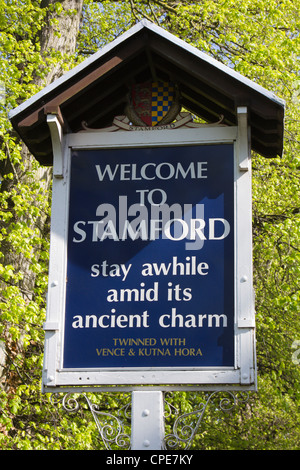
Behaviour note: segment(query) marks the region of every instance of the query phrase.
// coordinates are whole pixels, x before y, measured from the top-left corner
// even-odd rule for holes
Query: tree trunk
[[[59,0],[64,9],[58,14],[56,10],[50,7],[58,1],[56,0],[42,0],[41,5],[43,8],[47,8],[46,23],[42,29],[40,35],[40,40],[41,54],[47,59],[50,53],[59,52],[62,57],[74,54],[76,46],[76,39],[79,28],[83,2],[83,0]],[[51,177],[51,169],[40,167],[32,173],[32,169],[36,167],[36,163],[25,145],[21,142],[22,148],[22,163],[19,165],[13,165],[8,151],[6,161],[2,163],[1,174],[4,175],[10,173],[14,175],[14,179],[2,181],[1,191],[11,192],[18,185],[31,183],[32,179],[39,182],[40,189],[40,193],[50,195]],[[33,289],[35,278],[34,273],[28,271],[28,261],[24,260],[24,256],[17,254],[8,241],[4,241],[2,248],[4,255],[4,265],[11,264],[26,274],[24,278],[22,287],[27,292]],[[40,78],[35,79],[37,84],[45,87],[62,75],[63,71],[61,62],[57,62],[57,64],[51,68],[42,83]],[[44,226],[48,216],[41,216],[35,222],[42,236],[44,232]],[[10,201],[11,206],[10,209],[14,212],[14,203]],[[39,247],[35,247],[36,251],[35,256],[38,256],[38,251]],[[17,223],[18,217],[16,213],[14,218]],[[25,221],[30,225],[32,221]]]
[[[56,3],[59,3],[64,7],[59,16],[56,11],[52,12],[48,9],[45,27],[41,31],[40,37],[41,53],[44,55],[48,55],[50,50],[60,52],[64,56],[68,56],[75,53],[77,36],[79,29],[83,4],[83,0],[55,0],[42,0],[41,6],[48,8]],[[62,65],[59,61],[57,65],[50,70],[47,77],[46,84],[47,85],[57,79],[62,73]],[[54,19],[58,20],[58,24],[54,25],[53,21]]]
[[[39,166],[24,144],[19,142],[22,147],[20,163],[14,163],[8,144],[6,147],[6,160],[0,161],[0,173],[2,177],[0,188],[0,196],[6,199],[6,211],[11,213],[12,217],[8,221],[0,220],[0,233],[6,234],[1,243],[2,260],[0,260],[3,266],[13,266],[15,273],[22,273],[21,278],[18,282],[0,278],[0,294],[11,284],[18,287],[26,303],[32,299],[37,274],[31,269],[32,259],[39,259],[41,247],[41,242],[32,242],[30,258],[17,248],[13,238],[13,232],[18,224],[25,228],[29,227],[35,230],[35,239],[44,237],[49,225],[49,212],[47,208],[51,198],[51,187],[52,173],[51,168],[44,168]],[[41,53],[47,65],[47,58],[57,53],[61,59],[66,58],[75,53],[76,40],[79,29],[83,4],[83,0],[41,0],[41,7],[47,9],[45,25],[41,30],[39,39]],[[35,186],[32,198],[32,203],[38,210],[38,216],[34,217],[18,211],[16,204],[16,197],[23,198],[25,187],[31,188]],[[63,73],[62,60],[57,60],[55,65],[48,70],[46,78],[42,81],[38,76],[34,83],[40,87],[45,87],[58,78]],[[0,354],[0,369],[3,364],[4,355]],[[6,354],[8,358],[10,354],[8,348],[9,340],[6,346]],[[0,343],[0,353],[3,351],[3,343]],[[5,382],[7,378],[3,377],[1,381]],[[6,367],[1,372],[5,375]],[[10,178],[4,178],[10,173]]]

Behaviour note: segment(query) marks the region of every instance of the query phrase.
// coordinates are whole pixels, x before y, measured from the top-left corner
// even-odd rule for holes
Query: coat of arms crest
[[[82,124],[83,131],[96,132],[114,132],[120,130],[124,130],[128,131],[135,130],[150,130],[173,129],[183,127],[192,128],[205,127],[206,123],[193,122],[193,117],[189,112],[181,111],[181,106],[179,97],[180,95],[178,87],[174,83],[160,81],[152,82],[147,82],[134,84],[127,96],[127,102],[124,115],[115,116],[111,125],[100,129],[95,129],[88,127],[87,123],[83,121]],[[213,124],[218,126],[222,124],[224,116],[220,116],[219,121]]]
[[[152,127],[167,124],[173,121],[180,110],[180,106],[178,98],[178,92],[174,84],[167,82],[146,82],[144,83],[136,84],[132,86],[131,92],[128,100],[129,102],[126,108],[126,114],[133,124],[139,126],[148,126]]]

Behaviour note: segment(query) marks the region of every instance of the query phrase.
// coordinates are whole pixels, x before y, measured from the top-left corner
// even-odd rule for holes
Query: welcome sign
[[[234,367],[234,147],[232,143],[199,145],[140,148],[75,149],[71,152],[67,255],[67,276],[62,361],[64,369],[166,369]]]

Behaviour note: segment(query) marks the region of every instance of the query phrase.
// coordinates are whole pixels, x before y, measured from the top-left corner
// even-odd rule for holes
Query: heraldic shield
[[[134,125],[143,126],[148,126],[153,127],[159,125],[167,124],[173,121],[180,110],[180,106],[178,100],[178,93],[174,84],[167,82],[147,82],[143,83],[132,85],[131,93],[129,97],[129,103],[125,112]]]

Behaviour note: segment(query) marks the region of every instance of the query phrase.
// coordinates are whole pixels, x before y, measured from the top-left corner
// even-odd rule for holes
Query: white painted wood
[[[250,143],[250,129],[248,126],[248,115],[246,107],[237,107],[238,127],[238,151],[239,169],[242,171],[248,171],[251,165],[250,154],[251,150]]]
[[[249,153],[249,133],[245,126],[247,121],[244,110],[240,110],[239,125],[244,128],[230,127],[168,130],[106,133],[94,133],[87,132],[67,135],[63,141],[64,147],[64,162],[62,178],[53,178],[53,195],[48,300],[45,330],[45,354],[43,380],[43,391],[50,391],[86,388],[90,390],[113,390],[110,386],[116,386],[117,390],[135,390],[142,386],[144,391],[146,386],[155,386],[160,389],[195,389],[199,390],[232,389],[255,389],[255,373],[254,305],[252,281],[251,188],[251,169]],[[94,369],[86,370],[62,369],[63,334],[67,254],[67,237],[70,149],[83,148],[126,148],[130,147],[190,145],[205,143],[225,143],[235,143],[235,196],[236,200],[235,211],[236,220],[235,227],[236,246],[235,255],[236,328],[235,336],[236,359],[234,368],[187,368],[183,370],[171,368],[127,369]]]
[[[60,357],[60,344],[63,314],[64,314],[64,302],[66,275],[66,228],[68,197],[67,186],[63,172],[59,178],[53,178],[52,200],[51,223],[49,272],[48,284],[47,305],[46,320],[44,324],[45,334],[45,350],[44,359],[43,388],[46,386],[55,386]],[[61,150],[58,145],[54,147],[54,163],[59,169],[62,163],[61,152],[65,152],[63,138],[60,143]]]
[[[252,257],[252,202],[250,144],[250,135],[247,123],[247,108],[238,108],[238,115],[240,116],[237,149],[237,161],[238,163],[236,179],[236,218],[237,222],[236,245],[236,258],[237,262],[236,271],[237,297],[238,327],[255,327],[253,288]]]
[[[252,263],[252,208],[251,169],[250,146],[250,130],[248,125],[247,112],[247,108],[242,107],[237,109],[238,115],[238,138],[236,146],[237,150],[236,181],[236,241],[235,245],[236,259],[236,302],[237,322],[238,352],[237,362],[240,372],[240,383],[244,385],[255,382],[255,340],[254,336],[255,318]]]
[[[46,331],[54,331],[59,330],[59,323],[57,322],[45,322],[43,325],[43,330]]]
[[[56,384],[61,386],[74,385],[81,385],[85,384],[89,386],[104,385],[112,385],[116,384],[123,385],[145,385],[150,384],[161,385],[201,384],[208,385],[239,384],[239,378],[240,374],[239,370],[193,370],[186,368],[185,370],[171,369],[158,369],[142,370],[134,367],[132,370],[113,370],[105,369],[77,371],[75,370],[60,370],[56,380]]]
[[[53,162],[53,176],[57,178],[63,178],[63,160],[64,156],[63,147],[63,135],[62,128],[56,115],[47,114],[47,121],[50,131],[52,141],[53,155],[54,155]]]
[[[224,143],[234,141],[237,137],[237,127],[212,127],[208,126],[202,128],[182,129],[154,130],[155,128],[151,130],[107,132],[83,132],[68,135],[68,144],[70,147],[83,148],[119,148],[126,147],[167,146],[178,145],[183,146],[198,143],[206,143],[215,142]]]

